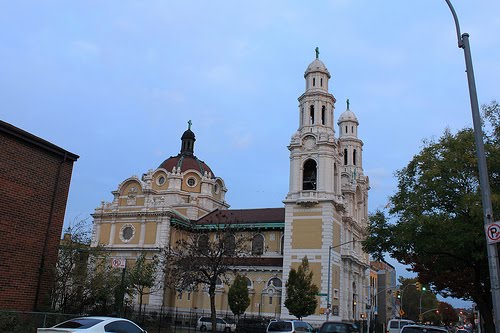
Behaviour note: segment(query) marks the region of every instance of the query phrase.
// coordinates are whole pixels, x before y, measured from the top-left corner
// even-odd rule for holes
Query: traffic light
[[[415,284],[417,292],[418,291],[422,291],[422,287],[421,283],[417,281]]]
[[[400,290],[397,290],[396,293],[396,298],[400,299],[401,298],[401,294]]]

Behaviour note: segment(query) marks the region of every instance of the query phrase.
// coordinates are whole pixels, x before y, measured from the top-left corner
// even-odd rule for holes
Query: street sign
[[[403,309],[402,309],[399,311],[400,317],[403,317],[405,313]]]
[[[112,267],[115,268],[125,268],[126,266],[126,259],[124,258],[112,258]]]
[[[486,224],[485,226],[485,230],[487,238],[489,244],[500,242],[500,221],[495,221],[497,222]]]

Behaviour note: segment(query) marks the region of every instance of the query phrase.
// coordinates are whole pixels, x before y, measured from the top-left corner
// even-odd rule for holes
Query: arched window
[[[248,290],[249,289],[253,288],[252,287],[252,282],[248,277],[244,277],[246,280]]]
[[[263,254],[264,246],[264,239],[263,235],[259,234],[258,234],[254,236],[252,240],[252,254],[255,255],[261,255]]]
[[[270,279],[267,284],[267,287],[273,286],[277,288],[281,288],[282,287],[282,283],[281,279],[280,279],[276,277]]]
[[[203,234],[199,236],[198,241],[198,250],[199,252],[204,254],[208,253],[209,249],[209,235],[205,234]]]
[[[356,149],[354,149],[353,152],[353,165],[356,165]]]
[[[348,163],[348,153],[347,149],[344,149],[344,165],[347,165]]]
[[[310,159],[305,162],[303,170],[303,190],[316,190],[317,176],[317,166],[315,161]]]
[[[326,108],[323,104],[322,108],[322,112],[321,117],[322,125],[325,125],[326,109]]]
[[[323,78],[320,78],[320,85],[322,88],[323,84]]]
[[[235,236],[231,234],[226,234],[225,233],[224,238],[223,246],[226,252],[226,255],[231,256],[233,256],[235,253],[236,243]]]
[[[315,85],[315,78],[313,78],[313,88]]]
[[[310,124],[313,125],[314,125],[314,105],[311,105],[310,108]]]

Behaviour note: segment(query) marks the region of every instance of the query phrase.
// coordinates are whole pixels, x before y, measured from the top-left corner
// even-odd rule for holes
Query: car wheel
[[[207,329],[208,328],[204,325],[203,325],[201,326],[200,327],[200,331],[206,331]]]

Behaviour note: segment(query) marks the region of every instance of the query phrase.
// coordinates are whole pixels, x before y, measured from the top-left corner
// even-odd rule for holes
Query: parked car
[[[239,319],[236,326],[236,333],[265,333],[268,325],[272,319],[265,318],[261,317],[245,317]]]
[[[236,330],[236,324],[233,322],[226,319],[221,318],[217,317],[216,320],[216,330],[219,332],[235,332]],[[203,316],[198,319],[197,326],[197,328],[201,331],[211,331],[212,329],[212,320],[210,316]]]
[[[410,324],[405,326],[401,329],[401,333],[449,333],[449,331],[444,327],[429,326],[425,325]]]
[[[278,321],[274,321],[270,322],[267,328],[266,333],[282,333],[303,332],[307,332],[309,333],[314,332],[318,332],[318,330],[313,328],[310,324],[304,321],[296,320],[282,320]]]
[[[82,333],[104,333],[109,332],[132,333],[147,333],[147,332],[131,321],[123,318],[91,316],[93,317],[81,317],[68,320],[49,328],[38,328],[36,333],[71,333],[75,332]]]
[[[323,323],[319,330],[319,333],[358,333],[359,329],[355,324],[346,322],[341,322],[329,321]]]
[[[400,333],[402,328],[406,325],[411,324],[415,324],[415,322],[411,320],[407,319],[390,319],[387,325],[387,332],[385,333]]]

